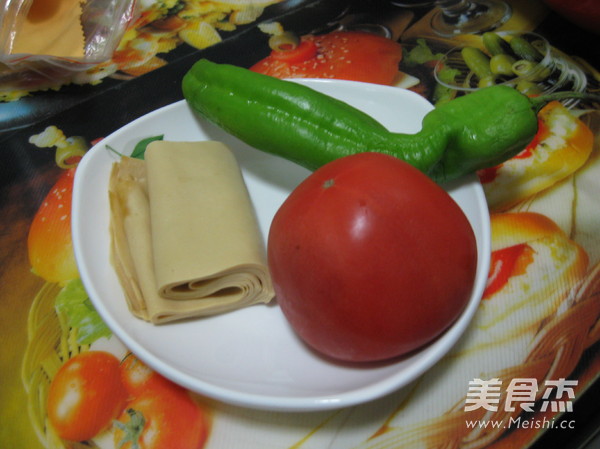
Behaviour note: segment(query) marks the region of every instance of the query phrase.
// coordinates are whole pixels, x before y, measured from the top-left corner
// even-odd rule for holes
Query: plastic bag
[[[128,25],[136,16],[135,0],[89,0],[82,2],[78,0],[1,0],[0,6],[0,62],[13,71],[33,70],[38,75],[45,75],[51,78],[61,77],[73,71],[85,70],[94,65],[110,59]],[[43,44],[47,34],[58,34],[57,42],[61,40],[64,45],[76,45],[52,26],[61,20],[61,9],[67,8],[67,14],[75,14],[78,22],[69,25],[74,35],[81,33],[81,54],[63,54],[59,51],[23,52],[18,50],[26,47],[18,44],[25,40],[31,43],[36,42]],[[79,30],[74,29],[78,24]]]

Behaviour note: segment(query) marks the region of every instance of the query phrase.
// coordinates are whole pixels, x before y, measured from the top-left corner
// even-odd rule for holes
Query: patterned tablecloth
[[[181,392],[167,382],[138,386],[130,375],[132,403],[155,428],[154,441],[139,447],[234,448],[473,448],[575,447],[597,427],[600,323],[600,207],[599,104],[584,100],[549,104],[539,113],[540,130],[533,143],[505,164],[479,173],[491,213],[493,253],[488,288],[471,325],[450,353],[411,385],[371,402],[340,410],[304,413],[284,413],[246,409]],[[111,59],[74,74],[50,72],[44,67],[0,71],[1,169],[0,298],[0,372],[0,448],[113,448],[124,434],[118,424],[97,429],[81,415],[54,427],[48,417],[48,402],[62,400],[47,393],[59,369],[99,350],[113,353],[133,375],[145,372],[94,311],[75,266],[70,230],[70,213],[73,173],[80,157],[97,141],[141,115],[181,99],[180,80],[199,57],[249,67],[269,54],[268,38],[276,25],[299,36],[355,30],[377,33],[399,42],[404,53],[394,85],[416,91],[434,103],[462,94],[456,89],[440,88],[432,73],[441,55],[457,45],[482,48],[481,33],[442,36],[432,28],[433,2],[368,2],[267,0],[237,1],[162,0],[138,2],[135,15]],[[511,0],[509,16],[495,31],[535,32],[546,38],[570,79],[563,88],[597,93],[600,82],[598,36],[578,27],[536,1]],[[110,386],[109,374],[99,376],[93,371],[81,376],[89,392]],[[178,399],[163,399],[166,389]]]

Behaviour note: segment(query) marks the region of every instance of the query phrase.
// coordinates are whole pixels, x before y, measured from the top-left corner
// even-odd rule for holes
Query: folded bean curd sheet
[[[237,161],[228,147],[219,142],[178,142],[156,141],[148,145],[144,160],[124,157],[112,167],[109,189],[111,216],[111,259],[125,293],[129,309],[137,317],[156,324],[189,318],[218,314],[258,303],[268,303],[274,295],[266,261],[266,254],[253,207]]]

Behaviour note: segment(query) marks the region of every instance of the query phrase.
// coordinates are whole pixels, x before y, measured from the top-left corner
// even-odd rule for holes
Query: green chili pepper
[[[501,163],[520,152],[533,138],[537,130],[536,106],[525,96],[509,86],[493,86],[457,98],[435,108],[424,117],[421,131],[414,134],[393,133],[369,116],[347,104],[299,84],[256,73],[240,67],[199,60],[184,77],[182,85],[184,96],[194,111],[255,148],[278,155],[313,170],[335,159],[355,153],[371,151],[393,155],[411,164],[440,183]]]

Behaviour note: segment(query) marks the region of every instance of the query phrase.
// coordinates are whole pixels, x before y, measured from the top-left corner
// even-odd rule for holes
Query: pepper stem
[[[551,101],[556,101],[566,99],[581,99],[600,102],[600,95],[584,92],[565,91],[561,92],[555,92],[530,98],[531,103],[536,111],[539,111],[543,106]]]

